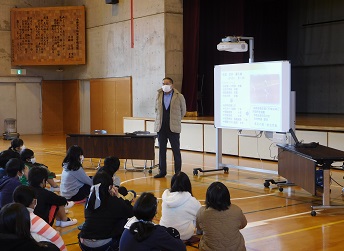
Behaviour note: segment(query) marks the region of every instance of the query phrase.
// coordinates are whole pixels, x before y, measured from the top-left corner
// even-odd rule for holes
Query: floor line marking
[[[150,176],[148,177],[140,177],[126,180],[120,183],[122,184],[137,180],[143,179],[147,179],[152,177]]]
[[[278,217],[264,220],[261,221],[249,222],[245,228],[249,228],[257,226],[264,225],[268,224],[268,222],[278,220],[289,218],[306,214],[310,214],[311,212],[312,211],[308,211],[306,212],[305,212],[294,214],[289,215],[285,216]]]
[[[233,198],[231,198],[231,201],[239,200],[250,199],[256,198],[269,196],[273,196],[275,194],[266,194],[262,195],[252,196],[247,197]],[[205,201],[204,199],[202,200],[198,200],[201,201]]]
[[[283,233],[274,235],[272,235],[260,238],[244,242],[247,244],[256,242],[273,238],[277,237],[282,236],[293,234],[310,230],[318,228],[322,228],[326,226],[329,226],[337,224],[344,223],[344,220],[341,220],[339,221],[328,223],[323,224],[310,227],[300,229]]]
[[[276,195],[272,193],[270,194],[266,194],[253,196],[245,197],[235,198],[231,198],[231,202],[233,200],[239,200],[250,199],[262,197],[271,196]]]

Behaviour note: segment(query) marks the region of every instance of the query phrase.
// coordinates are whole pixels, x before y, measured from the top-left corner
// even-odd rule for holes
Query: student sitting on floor
[[[118,188],[119,196],[125,200],[132,202],[132,200],[136,197],[136,193],[132,190],[127,191],[126,187],[122,186],[121,187],[121,182],[119,177],[116,174],[120,166],[120,161],[117,157],[111,156],[113,157],[106,157],[104,161],[104,166],[99,169],[98,172],[104,171],[106,172],[112,177],[113,181],[113,185]]]
[[[56,246],[62,251],[67,251],[65,244],[59,233],[41,218],[33,213],[37,202],[36,197],[35,190],[31,187],[23,185],[19,185],[15,190],[13,194],[13,198],[14,202],[19,203],[25,206],[28,210],[30,214],[31,224],[30,232],[32,236],[37,242],[44,241],[53,243]]]
[[[17,158],[19,156],[11,150],[5,150],[1,152],[0,153],[0,179],[4,176],[6,175],[5,167],[8,161],[13,158]]]
[[[72,202],[67,202],[66,198],[62,197],[51,191],[45,189],[48,176],[46,168],[40,167],[33,167],[29,172],[28,176],[29,184],[34,188],[37,198],[37,204],[33,212],[44,220],[50,225],[52,225],[56,216],[56,226],[65,227],[73,225],[77,223],[77,219],[71,219],[66,216],[65,207],[69,208],[75,204]]]
[[[119,241],[128,218],[133,216],[133,209],[130,203],[127,203],[122,199],[118,197],[118,192],[117,188],[113,186],[112,178],[105,172],[97,172],[93,178],[93,184],[90,195],[85,207],[85,222],[82,227],[79,237],[79,244],[82,250],[86,251],[97,250],[118,250]]]
[[[25,165],[28,169],[29,171],[32,167],[37,166],[38,166],[46,168],[48,172],[48,179],[47,181],[50,185],[50,190],[53,191],[59,191],[59,187],[54,180],[56,177],[55,173],[51,172],[46,165],[39,163],[37,163],[35,158],[34,153],[31,149],[25,148],[20,153],[21,160],[23,161]],[[20,182],[24,185],[28,185],[28,183],[27,179],[24,174],[20,180]]]
[[[25,206],[19,203],[11,203],[6,205],[1,209],[0,214],[0,243],[1,251],[10,251],[14,250],[19,251],[59,251],[59,249],[53,244],[49,242],[37,242],[31,235],[30,231],[31,223],[29,211],[27,210]]]
[[[151,193],[144,193],[136,200],[133,210],[135,217],[131,218],[125,226],[125,229],[120,240],[120,251],[145,250],[154,250],[177,251],[186,251],[186,247],[182,240],[179,237],[179,233],[174,229],[154,224],[152,221],[157,211],[157,198]]]
[[[25,149],[24,143],[22,139],[18,138],[16,138],[12,140],[11,143],[10,147],[7,149],[11,151],[15,154],[16,157],[14,157],[20,159],[20,154],[21,150]]]
[[[204,251],[242,251],[246,250],[245,241],[239,230],[244,228],[247,224],[246,218],[241,209],[237,206],[231,203],[229,190],[222,182],[214,182],[207,188],[205,206],[201,207],[197,214],[196,223],[197,229],[203,230],[203,235],[199,243],[199,250]]]
[[[25,167],[24,164],[21,160],[16,158],[11,158],[7,163],[5,168],[6,174],[5,176],[0,179],[0,208],[9,203],[13,202],[13,198],[12,197],[14,189],[20,185],[21,185],[19,178],[24,175],[24,171]]]
[[[171,182],[171,189],[166,189],[162,195],[162,216],[160,220],[160,225],[167,227],[172,227],[178,230],[180,234],[180,238],[183,240],[188,240],[194,235],[195,231],[196,219],[196,215],[198,211],[201,207],[201,203],[192,195],[192,191],[191,184],[189,177],[183,172],[179,172],[172,177]]]
[[[90,189],[92,185],[92,180],[85,172],[82,166],[83,161],[84,157],[82,148],[78,146],[74,145],[69,148],[66,156],[63,161],[62,165],[63,169],[61,177],[60,194],[66,198],[70,201],[81,201],[87,198],[90,192]]]

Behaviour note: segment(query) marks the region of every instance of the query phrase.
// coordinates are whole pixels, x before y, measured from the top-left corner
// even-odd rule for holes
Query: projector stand
[[[222,167],[224,168],[216,169],[206,170],[199,168],[194,168],[193,171],[193,175],[197,176],[198,174],[198,172],[206,173],[207,172],[220,171],[224,171],[224,174],[228,174],[229,168],[227,167]]]
[[[265,179],[264,186],[265,188],[269,188],[271,182],[271,184],[276,184],[280,192],[284,191],[283,190],[283,187],[296,186],[295,184],[287,181],[276,181],[272,179],[267,179],[266,181]]]

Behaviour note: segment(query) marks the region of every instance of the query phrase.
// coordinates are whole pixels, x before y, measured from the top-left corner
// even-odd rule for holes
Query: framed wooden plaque
[[[53,7],[31,8],[15,8],[11,9],[11,49],[12,53],[11,58],[12,62],[12,66],[47,65],[78,65],[86,63],[85,12],[85,6],[68,6],[66,7]]]

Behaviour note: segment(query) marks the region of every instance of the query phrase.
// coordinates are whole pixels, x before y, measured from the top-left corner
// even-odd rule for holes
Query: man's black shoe
[[[162,178],[166,176],[166,174],[160,173],[156,175],[155,174],[154,178]]]

